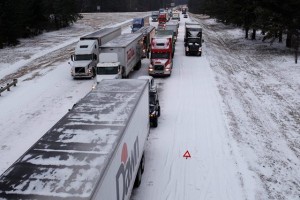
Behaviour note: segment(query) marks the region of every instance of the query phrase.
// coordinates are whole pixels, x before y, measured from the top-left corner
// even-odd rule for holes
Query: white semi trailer
[[[145,80],[130,79],[132,80],[117,79],[113,80],[104,80],[93,90],[83,98],[60,120],[20,158],[0,176],[0,200],[7,200],[15,199],[22,200],[28,199],[45,200],[128,200],[134,185],[138,186],[141,180],[141,176],[144,169],[144,151],[145,143],[149,133],[149,83]]]
[[[96,66],[99,61],[99,55],[100,51],[99,47],[104,44],[120,35],[121,35],[121,27],[115,27],[113,28],[105,28],[93,33],[80,38],[80,39],[75,48],[75,52],[76,53],[71,56],[72,64],[70,63],[72,67],[71,71],[71,75],[75,78],[83,78],[94,77],[96,74]]]
[[[141,61],[143,54],[143,37],[142,33],[126,33],[119,36],[103,45],[100,46],[101,52],[99,53],[104,55],[100,55],[100,57],[107,56],[105,55],[112,57],[112,53],[115,54],[118,59],[117,62],[102,62],[100,59],[101,65],[102,67],[106,65],[108,66],[119,65],[121,66],[122,73],[122,77],[124,78],[128,78],[129,74],[133,69],[138,70],[141,66]],[[102,69],[97,68],[97,72],[98,72]],[[109,60],[107,59],[102,59],[105,60]]]

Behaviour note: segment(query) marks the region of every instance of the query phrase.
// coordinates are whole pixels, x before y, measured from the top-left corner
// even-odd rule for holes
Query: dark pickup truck
[[[150,125],[152,127],[157,127],[158,123],[158,118],[160,115],[160,108],[158,96],[157,90],[150,90],[149,93],[149,109]]]

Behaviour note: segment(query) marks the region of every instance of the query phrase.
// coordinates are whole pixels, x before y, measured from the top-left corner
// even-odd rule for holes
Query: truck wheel
[[[134,70],[139,70],[141,67],[141,60],[135,65]]]
[[[138,71],[140,69],[142,65],[141,60],[138,62]]]
[[[202,53],[200,51],[199,55],[201,58]]]
[[[188,52],[185,52],[185,55],[188,56]]]
[[[96,77],[96,71],[94,67],[92,71],[93,73],[91,79]]]
[[[145,161],[144,153],[143,153],[141,161],[141,169],[142,175],[144,171]]]
[[[141,164],[140,164],[136,177],[134,184],[134,187],[139,187],[141,183],[142,175],[142,173]]]
[[[153,122],[152,125],[152,127],[157,127],[158,125],[158,119],[159,118],[155,117],[152,122]]]
[[[160,117],[160,106],[158,106],[158,117]]]

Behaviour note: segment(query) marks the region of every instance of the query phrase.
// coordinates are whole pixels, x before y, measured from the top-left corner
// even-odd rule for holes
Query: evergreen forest
[[[260,30],[264,36],[262,40],[270,39],[271,43],[277,40],[282,43],[284,34],[287,47],[292,47],[295,45],[298,47],[300,23],[300,0],[287,0],[283,1],[279,0],[259,0],[261,1],[253,0],[188,0],[189,11],[193,13],[209,15],[226,24],[232,24],[242,28],[245,30],[245,38],[254,40],[256,38],[257,30]]]

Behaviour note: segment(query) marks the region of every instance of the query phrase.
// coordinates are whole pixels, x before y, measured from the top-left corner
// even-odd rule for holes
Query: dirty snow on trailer
[[[109,167],[115,154],[119,157],[116,159],[120,164],[121,158],[116,152],[123,143],[124,138],[133,136],[125,133],[129,126],[140,127],[136,124],[130,124],[133,116],[142,120],[143,116],[135,116],[141,98],[145,99],[143,105],[138,108],[143,110],[146,119],[144,127],[148,127],[148,98],[147,81],[141,80],[104,80],[97,88],[89,93],[82,99],[59,121],[3,174],[0,176],[0,200],[9,199],[64,199],[81,200],[99,198],[99,188],[102,183],[107,185],[115,191],[116,184],[115,179],[109,177],[114,184],[107,184],[102,180],[107,176]],[[141,132],[136,131],[139,135],[134,135],[135,139],[139,137],[139,141],[143,146],[147,136],[145,133],[141,139]],[[131,172],[133,177],[135,172]],[[137,120],[138,123],[142,122]]]

